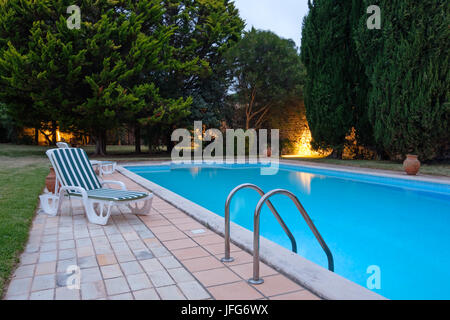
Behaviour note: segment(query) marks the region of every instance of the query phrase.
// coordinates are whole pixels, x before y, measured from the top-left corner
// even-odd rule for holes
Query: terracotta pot
[[[51,167],[50,170],[50,172],[46,178],[46,179],[45,183],[48,191],[52,193],[53,193],[55,192],[55,188],[56,178],[55,172],[53,167]]]
[[[417,155],[412,155],[408,154],[407,157],[404,162],[403,165],[405,172],[409,175],[416,175],[419,171],[421,164],[419,160]]]

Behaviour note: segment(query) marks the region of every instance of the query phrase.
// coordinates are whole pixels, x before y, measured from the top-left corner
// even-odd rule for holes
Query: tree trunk
[[[134,130],[135,144],[135,152],[136,154],[140,154],[141,152],[141,128],[139,124],[135,124]]]
[[[35,129],[34,136],[35,144],[38,145],[39,143],[39,128],[36,127]]]
[[[52,124],[52,145],[57,145],[55,144],[59,141],[57,141],[57,132],[58,128],[57,123],[53,121]]]
[[[100,156],[105,156],[106,154],[106,133],[104,132],[103,132],[96,134],[94,137],[96,145],[95,148],[95,154],[93,155]]]

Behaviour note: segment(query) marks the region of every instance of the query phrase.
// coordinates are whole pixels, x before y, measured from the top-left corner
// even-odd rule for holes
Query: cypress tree
[[[365,1],[366,6],[374,4],[381,8],[382,25],[380,30],[371,30],[361,27],[356,39],[359,54],[366,68],[371,87],[369,93],[369,114],[374,127],[374,134],[379,149],[385,151],[390,158],[395,159],[408,153],[418,154],[422,160],[428,160],[448,154],[450,133],[449,127],[450,111],[449,97],[450,93],[450,68],[449,64],[450,50],[450,7],[447,0],[412,0],[407,2],[400,0],[380,0],[376,1]]]
[[[353,41],[355,26],[359,21],[359,15],[362,9],[359,1],[312,0],[308,2],[310,11],[303,23],[301,51],[301,57],[308,73],[305,89],[305,102],[307,118],[312,134],[312,147],[326,149],[333,148],[335,157],[340,157],[346,144],[346,137],[355,127],[358,141],[362,144],[370,144],[372,135],[366,112],[367,101],[366,103],[367,80],[364,70],[359,61]]]

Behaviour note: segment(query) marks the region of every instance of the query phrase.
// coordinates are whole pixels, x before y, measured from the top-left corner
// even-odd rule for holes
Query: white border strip
[[[306,259],[271,241],[261,236],[260,243],[260,257],[262,261],[306,288],[315,294],[322,298],[330,300],[384,300],[386,298],[363,287]],[[209,228],[223,236],[224,234],[224,218],[188,200],[183,197],[148,180],[118,165],[117,170],[121,173],[149,190],[159,197],[173,205]],[[232,242],[246,251],[252,254],[253,242],[253,233],[250,231],[232,222],[231,223],[231,236]],[[150,165],[142,162],[138,164],[134,163],[127,164],[127,166]]]

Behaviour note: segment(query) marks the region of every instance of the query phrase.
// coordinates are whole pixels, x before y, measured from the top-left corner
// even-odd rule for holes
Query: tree
[[[174,33],[169,42],[172,49],[170,54],[177,68],[161,70],[158,75],[158,86],[168,97],[192,97],[191,113],[185,122],[168,124],[167,126],[147,127],[149,141],[154,139],[154,144],[160,144],[159,137],[163,136],[167,145],[171,144],[170,135],[175,126],[192,126],[193,121],[200,120],[207,126],[219,126],[221,121],[226,117],[227,107],[225,102],[231,78],[225,57],[226,52],[241,38],[244,24],[233,2],[228,0],[163,0],[162,3],[165,9],[163,16],[165,26],[174,26]]]
[[[374,127],[374,133],[378,149],[386,152],[390,158],[395,159],[408,153],[418,154],[422,160],[429,160],[438,157],[448,156],[450,136],[449,124],[450,116],[449,96],[450,92],[450,28],[450,8],[446,0],[403,1],[399,0],[379,0],[375,1],[364,1],[365,6],[378,5],[381,10],[381,30],[370,30],[365,27],[367,15],[361,18],[360,28],[355,38],[359,55],[370,81],[370,89],[368,95],[369,107],[368,112]]]
[[[346,138],[355,127],[358,142],[367,145],[372,143],[372,136],[371,128],[367,115],[367,97],[368,83],[364,67],[360,62],[356,50],[353,39],[355,29],[363,12],[360,1],[309,0],[309,14],[304,18],[302,33],[301,56],[308,73],[305,89],[305,102],[308,122],[311,130],[313,139],[312,146],[316,148],[327,149],[334,149],[335,157],[341,157],[342,151],[346,144]]]
[[[187,116],[191,100],[168,97],[163,97],[155,83],[156,73],[161,70],[177,67],[173,59],[167,58],[170,51],[169,41],[174,29],[161,23],[164,10],[157,0],[130,1],[86,0],[80,5],[82,16],[80,29],[72,29],[67,26],[67,8],[71,3],[65,0],[51,1],[12,0],[0,4],[0,32],[2,44],[7,46],[2,49],[0,60],[1,86],[7,93],[0,96],[9,106],[11,101],[25,97],[21,107],[31,102],[31,106],[25,107],[37,112],[40,122],[47,117],[62,127],[89,132],[96,140],[96,154],[104,154],[106,150],[106,131],[115,128],[124,123],[143,121],[163,122],[172,119],[178,115]],[[12,24],[21,25],[20,36],[8,26]]]
[[[245,33],[243,39],[230,51],[228,56],[233,69],[234,82],[232,88],[235,92],[234,100],[238,106],[244,108],[245,129],[260,128],[264,122],[266,116],[270,110],[283,107],[285,103],[302,96],[303,69],[297,49],[293,41],[284,39],[269,31],[262,31],[253,29]]]

